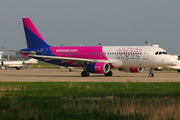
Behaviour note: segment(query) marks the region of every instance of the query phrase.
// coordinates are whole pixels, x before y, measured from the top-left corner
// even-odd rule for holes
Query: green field
[[[0,82],[0,119],[4,120],[8,119],[27,120],[31,119],[32,120],[49,120],[60,119],[64,120],[69,119],[86,119],[90,120],[97,119],[116,119],[143,120],[157,120],[155,119],[169,120],[180,119],[180,83],[133,83],[129,82],[123,83],[108,83],[78,82],[80,83],[72,82]]]

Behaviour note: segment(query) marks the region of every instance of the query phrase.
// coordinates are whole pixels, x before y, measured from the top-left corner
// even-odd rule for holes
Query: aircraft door
[[[149,52],[150,48],[146,48],[144,51],[143,56],[143,60],[148,60],[149,58]]]

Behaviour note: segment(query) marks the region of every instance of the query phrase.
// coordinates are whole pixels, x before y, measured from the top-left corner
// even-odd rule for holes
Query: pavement
[[[148,71],[144,71],[141,73],[125,73],[117,70],[113,70],[113,74],[111,77],[107,77],[102,74],[90,74],[90,76],[88,77],[81,77],[81,73],[82,69],[75,69],[71,72],[70,73],[68,69],[39,69],[33,68],[17,70],[12,68],[10,68],[6,70],[0,70],[0,82],[6,81],[7,82],[53,82],[180,82],[180,73],[178,73],[175,71],[154,71],[154,77],[148,77],[149,72]]]

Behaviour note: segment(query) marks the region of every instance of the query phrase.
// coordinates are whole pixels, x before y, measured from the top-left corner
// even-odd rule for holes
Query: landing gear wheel
[[[16,67],[16,70],[20,70],[21,68],[20,67]]]
[[[149,73],[149,77],[154,77],[154,74],[153,73]]]
[[[89,73],[84,71],[82,71],[81,74],[82,77],[88,77],[89,75]]]
[[[103,74],[106,76],[112,76],[113,72],[112,74],[112,71],[108,71],[110,72]]]
[[[178,69],[177,72],[180,73],[180,69]]]
[[[1,66],[2,71],[3,70],[6,70],[8,68]]]
[[[149,77],[154,77],[154,76],[153,72],[151,68],[149,68]]]

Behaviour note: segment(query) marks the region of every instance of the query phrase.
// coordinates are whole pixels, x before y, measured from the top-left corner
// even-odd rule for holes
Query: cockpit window
[[[157,55],[162,55],[162,54],[166,55],[168,53],[166,52],[158,51],[154,54]]]
[[[166,52],[162,52],[164,54],[168,54]]]

